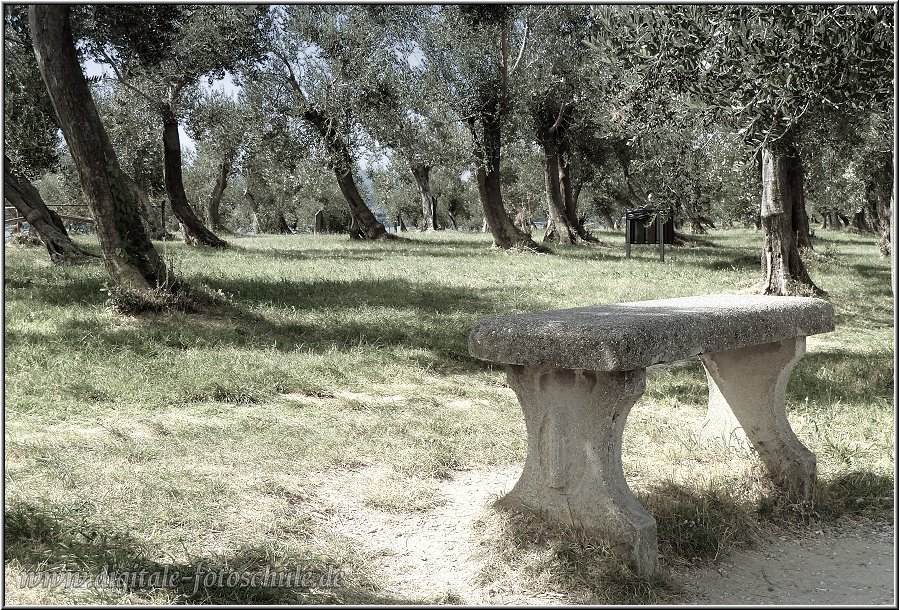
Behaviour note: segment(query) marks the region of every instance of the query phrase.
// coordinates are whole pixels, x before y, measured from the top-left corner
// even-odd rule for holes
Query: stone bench
[[[480,319],[469,336],[469,352],[480,359],[506,364],[508,381],[523,409],[528,437],[528,453],[519,482],[497,504],[560,522],[607,541],[615,552],[644,575],[657,571],[656,521],[635,499],[625,480],[621,462],[622,435],[627,415],[644,390],[646,366],[700,356],[709,382],[708,412],[704,433],[729,441],[743,437],[752,444],[774,479],[797,497],[810,499],[816,478],[816,458],[796,437],[786,417],[784,397],[790,371],[805,352],[805,336],[834,330],[832,305],[816,298],[739,295],[712,295],[615,304]]]

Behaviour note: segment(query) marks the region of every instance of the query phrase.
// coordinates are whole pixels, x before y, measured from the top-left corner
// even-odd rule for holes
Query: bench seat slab
[[[703,354],[762,344],[800,336],[809,336],[834,330],[833,308],[829,302],[817,298],[722,294],[622,303],[485,318],[478,321],[469,336],[469,353],[480,359],[507,364],[611,371],[644,368],[655,364],[672,362]]]
[[[626,482],[622,467],[622,435],[627,415],[645,388],[645,369],[625,372],[611,372],[518,366],[508,366],[507,378],[522,407],[528,435],[528,452],[522,475],[512,490],[497,502],[498,506],[532,513],[549,520],[564,524],[607,542],[613,551],[642,574],[651,574],[657,571],[656,521],[636,500]]]

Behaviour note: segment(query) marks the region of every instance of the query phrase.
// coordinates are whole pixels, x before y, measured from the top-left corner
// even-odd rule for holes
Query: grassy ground
[[[487,315],[707,293],[750,291],[759,278],[757,232],[716,231],[700,246],[670,249],[663,265],[652,246],[635,247],[634,260],[624,260],[621,235],[604,235],[609,247],[556,249],[556,255],[509,254],[493,250],[484,235],[414,235],[402,242],[356,243],[341,237],[236,237],[226,252],[164,244],[171,267],[189,282],[223,292],[228,302],[205,312],[120,316],[107,305],[101,266],[52,267],[42,250],[7,246],[5,266],[5,548],[7,603],[142,603],[453,602],[453,591],[408,598],[385,591],[359,540],[327,526],[328,503],[317,484],[371,469],[355,493],[370,507],[411,515],[439,504],[436,484],[461,471],[496,468],[522,462],[526,449],[523,420],[502,368],[472,359],[467,352],[467,335],[476,319]],[[837,309],[837,332],[808,339],[808,353],[793,372],[786,399],[793,428],[819,458],[819,498],[814,508],[790,506],[770,487],[756,458],[699,445],[698,434],[707,393],[699,361],[651,372],[646,392],[630,415],[625,440],[625,472],[634,491],[657,520],[664,567],[711,560],[735,545],[750,545],[772,521],[799,523],[857,513],[892,519],[894,450],[892,308],[889,265],[866,235],[820,231],[809,271]],[[674,579],[637,579],[588,541],[519,516],[497,513],[483,528],[489,557],[481,576],[484,582],[532,582],[573,599],[603,603],[676,601],[680,592]],[[79,570],[96,574],[112,564],[120,569],[253,570],[269,565],[323,572],[337,565],[345,577],[342,587],[198,587],[115,590],[21,587],[20,576],[27,569]]]

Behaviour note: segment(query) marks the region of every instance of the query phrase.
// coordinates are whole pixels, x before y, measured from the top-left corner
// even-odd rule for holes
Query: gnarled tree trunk
[[[865,213],[865,208],[863,207],[856,210],[853,214],[851,222],[853,227],[860,232],[870,232],[871,228],[868,223]]]
[[[579,240],[583,241],[598,242],[597,238],[588,231],[585,226],[585,215],[583,219],[577,216],[577,203],[582,186],[582,183],[573,184],[571,179],[572,165],[568,142],[567,129],[562,132],[558,142],[559,164],[559,179],[567,218],[569,224],[575,232]]]
[[[146,192],[130,175],[123,171],[122,176],[134,196],[140,204],[140,215],[152,239],[162,240],[169,239],[169,235],[165,232],[164,228],[153,207],[152,202]]]
[[[604,222],[609,231],[617,230],[617,224],[611,214],[608,210],[603,210],[601,213]]]
[[[530,236],[522,232],[517,228],[505,209],[502,198],[500,175],[501,149],[501,120],[498,110],[498,100],[492,100],[489,105],[479,113],[482,125],[482,135],[478,135],[474,118],[469,118],[468,123],[474,143],[473,150],[479,196],[483,211],[485,227],[490,230],[496,246],[505,249],[520,247],[537,249],[537,245]]]
[[[90,256],[79,248],[68,235],[59,217],[47,207],[39,192],[25,177],[18,174],[12,169],[10,159],[4,154],[4,198],[11,203],[36,232],[46,247],[51,260],[55,263],[70,262],[79,262]]]
[[[702,200],[702,192],[699,184],[694,184],[688,198],[677,193],[672,193],[675,200],[680,202],[680,208],[689,220],[692,234],[707,234],[707,227],[715,228],[713,221],[709,218],[702,215],[699,210],[703,209]]]
[[[543,160],[544,178],[549,216],[552,223],[552,229],[548,229],[544,237],[544,241],[554,241],[561,244],[571,245],[577,241],[576,231],[570,223],[563,198],[559,176],[559,159],[556,129],[542,129],[539,138],[543,154]]]
[[[577,223],[574,211],[569,212],[561,180],[562,159],[561,126],[566,116],[566,106],[554,103],[545,97],[531,110],[536,132],[536,139],[541,148],[544,174],[544,182],[548,214],[547,225],[543,240],[568,245],[575,244],[578,240],[576,228]],[[567,184],[570,190],[570,179]],[[568,179],[567,167],[565,173]]]
[[[258,204],[257,204],[254,196],[248,186],[243,193],[244,198],[248,205],[250,213],[251,223],[251,229],[256,236],[260,233],[260,227],[258,215]],[[249,182],[249,176],[246,181]]]
[[[277,214],[277,230],[278,234],[292,234],[292,233],[284,215],[280,210]]]
[[[524,234],[532,235],[533,226],[532,211],[526,206],[521,206],[518,211],[514,219],[516,225]]]
[[[177,118],[172,107],[168,105],[163,110],[164,172],[166,189],[173,212],[181,224],[185,242],[191,245],[204,245],[214,247],[227,247],[228,243],[217,236],[203,225],[193,208],[188,202],[183,183],[181,146]]]
[[[29,10],[29,23],[38,64],[70,152],[78,169],[81,184],[93,216],[105,266],[113,282],[122,287],[138,290],[151,290],[160,287],[171,288],[175,283],[146,233],[140,219],[137,202],[123,178],[119,162],[101,121],[77,57],[69,19],[69,7],[65,5],[30,5]]]
[[[812,249],[810,225],[805,203],[804,190],[804,171],[798,151],[795,147],[790,147],[789,155],[785,157],[787,181],[790,180],[789,191],[794,194],[795,202],[792,208],[792,221],[798,247],[802,249]]]
[[[225,154],[219,167],[219,172],[209,200],[207,204],[207,216],[210,227],[214,230],[220,230],[224,229],[221,221],[220,208],[222,196],[226,188],[235,154],[235,151],[229,150]]]
[[[349,207],[352,218],[350,237],[358,239],[387,239],[395,237],[387,232],[385,227],[375,217],[364,201],[357,187],[352,173],[353,163],[348,147],[334,126],[331,119],[313,108],[306,108],[303,117],[316,128],[321,136],[331,157],[339,187]]]
[[[798,287],[803,286],[817,292],[821,292],[812,281],[800,256],[797,221],[803,211],[796,209],[804,203],[802,195],[803,182],[798,152],[793,144],[785,143],[776,149],[766,148],[762,150],[762,184],[761,219],[764,240],[762,262],[765,275],[763,290],[767,295],[787,295],[796,293]]]
[[[429,176],[430,176],[431,166],[419,163],[410,164],[410,169],[414,177],[420,193],[421,197],[423,220],[421,228],[422,231],[433,231],[438,229],[436,221],[437,198],[431,190]]]
[[[882,154],[870,164],[869,174],[865,177],[865,192],[867,205],[875,230],[880,234],[880,251],[885,256],[889,256],[891,252],[892,238],[891,240],[893,198],[894,178],[892,154]]]

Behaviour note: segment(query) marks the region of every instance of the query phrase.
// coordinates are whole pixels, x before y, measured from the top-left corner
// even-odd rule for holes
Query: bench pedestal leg
[[[776,342],[702,355],[701,359],[705,368],[709,384],[709,400],[708,413],[703,433],[703,437],[715,436],[730,445],[751,443],[773,477],[786,487],[787,491],[804,500],[811,500],[816,478],[816,456],[798,440],[787,419],[785,408],[785,391],[791,370],[805,352],[805,336]]]
[[[523,473],[513,489],[497,502],[498,506],[534,513],[546,519],[564,524],[606,541],[615,553],[629,563],[641,574],[651,574],[657,571],[656,521],[636,500],[626,482],[621,461],[622,435],[628,412],[643,392],[645,384],[645,369],[623,372],[607,372],[512,365],[508,367],[508,380],[522,407],[528,434],[528,452]]]

